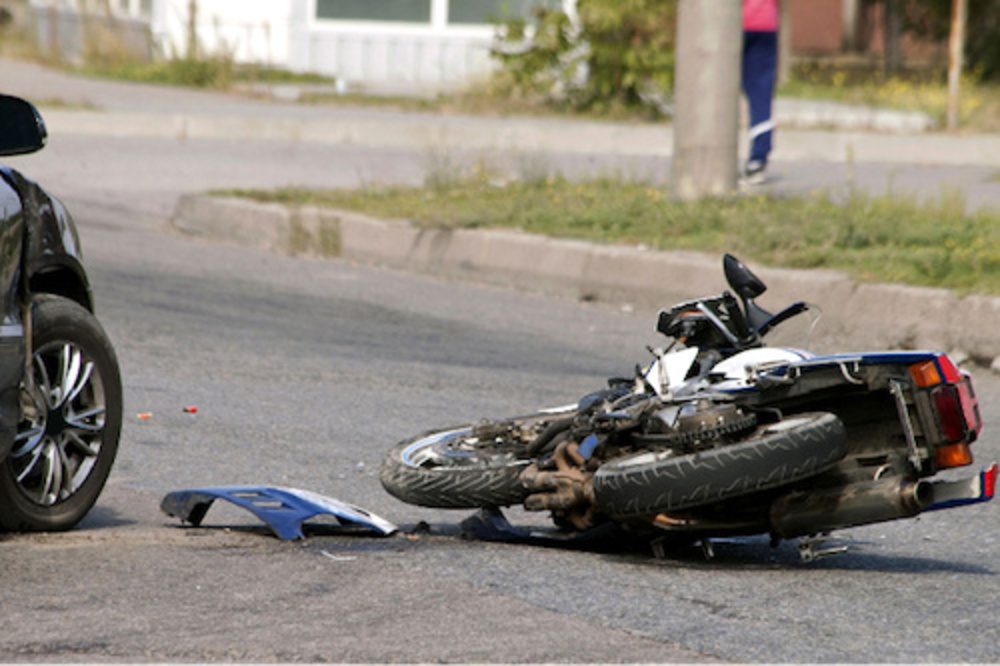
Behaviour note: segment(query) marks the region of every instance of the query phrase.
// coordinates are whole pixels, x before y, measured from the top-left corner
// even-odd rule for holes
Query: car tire
[[[108,337],[94,315],[74,301],[53,295],[38,295],[32,303],[32,367],[34,387],[21,383],[21,416],[12,450],[0,464],[0,528],[11,531],[54,531],[70,529],[78,523],[92,507],[104,486],[117,452],[122,420],[122,388],[116,356]]]

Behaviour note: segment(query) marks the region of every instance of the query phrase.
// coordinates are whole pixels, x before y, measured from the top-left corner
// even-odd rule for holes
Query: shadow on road
[[[98,505],[94,507],[77,527],[78,530],[97,530],[121,527],[133,526],[138,524],[137,520],[126,516],[114,508],[107,506]]]

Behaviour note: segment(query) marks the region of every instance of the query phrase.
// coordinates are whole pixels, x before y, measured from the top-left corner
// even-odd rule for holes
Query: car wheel
[[[21,417],[12,449],[0,466],[0,528],[18,531],[66,530],[77,524],[91,508],[103,488],[117,451],[122,415],[122,394],[120,376],[115,353],[102,327],[91,313],[71,300],[49,295],[35,297],[32,316],[33,342],[33,385],[23,382],[20,393]]]

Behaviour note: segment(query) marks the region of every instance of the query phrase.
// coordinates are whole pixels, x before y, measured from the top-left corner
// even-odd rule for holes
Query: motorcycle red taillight
[[[971,378],[968,374],[958,369],[946,355],[939,355],[935,359],[912,365],[909,371],[916,385],[922,388],[929,388],[940,427],[943,441],[935,450],[935,458],[939,469],[970,465],[974,461],[968,445],[977,439],[983,426]]]
[[[932,395],[944,438],[947,443],[965,441],[969,430],[966,420],[958,387],[953,385],[940,385],[932,391]]]

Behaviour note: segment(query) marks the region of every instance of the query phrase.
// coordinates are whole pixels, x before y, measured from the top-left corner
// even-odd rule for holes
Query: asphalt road
[[[330,261],[297,260],[240,248],[200,243],[174,235],[147,197],[122,195],[109,180],[109,192],[66,197],[80,224],[101,318],[118,349],[127,394],[122,449],[108,489],[81,528],[66,534],[0,537],[1,600],[8,626],[0,640],[0,661],[126,660],[545,661],[996,661],[1000,514],[993,504],[837,533],[849,553],[810,564],[800,563],[793,543],[772,550],[760,538],[721,543],[710,563],[692,550],[657,559],[636,547],[584,552],[468,541],[457,537],[457,524],[468,513],[425,510],[401,504],[381,490],[376,473],[382,455],[396,440],[432,427],[568,402],[642,360],[652,335],[653,313],[559,299]],[[161,495],[177,488],[230,483],[267,483],[303,487],[359,504],[404,526],[430,522],[431,534],[385,539],[319,535],[300,543],[282,543],[253,527],[254,519],[234,509],[212,508],[206,529],[183,528],[156,510]],[[976,450],[980,461],[1000,458],[1000,382],[981,370],[977,376],[987,428]]]

